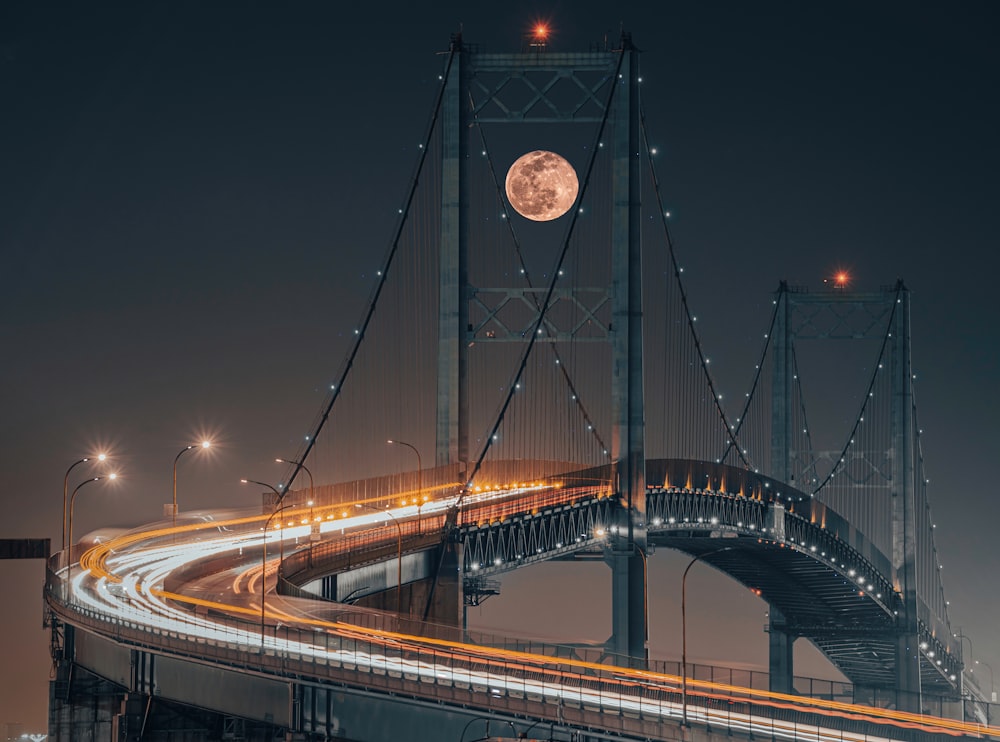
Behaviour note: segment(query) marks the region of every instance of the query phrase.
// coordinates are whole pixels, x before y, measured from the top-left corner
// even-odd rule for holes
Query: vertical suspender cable
[[[296,464],[286,481],[285,491],[290,490],[305,461],[327,421],[334,405],[338,399],[365,337],[365,333],[371,321],[399,246],[403,228],[406,224],[429,148],[430,143],[440,111],[451,67],[461,44],[453,42],[437,96],[431,119],[428,125],[415,172],[411,180],[403,211],[399,219],[378,280],[375,285],[361,324],[357,331],[353,344],[347,356],[318,422],[304,446],[300,448],[294,459],[300,463]]]

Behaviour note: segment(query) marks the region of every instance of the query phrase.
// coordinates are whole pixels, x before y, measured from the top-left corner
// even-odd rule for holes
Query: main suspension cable
[[[609,449],[606,445],[595,423],[592,419],[563,361],[555,343],[549,343],[551,349],[563,378],[580,413],[604,455],[609,455]],[[532,290],[534,287],[512,220],[505,219],[510,236],[513,242],[515,254],[522,274],[528,287]],[[487,145],[483,128],[480,124],[478,128],[483,147],[483,151],[487,153],[487,162],[492,180],[499,199],[503,203],[502,192],[494,165],[492,154]],[[532,291],[530,295],[537,310],[540,314],[542,308],[536,293]],[[582,192],[580,197],[582,201]]]
[[[528,359],[534,347],[546,314],[549,309],[562,266],[567,254],[580,211],[576,208],[573,213],[541,307],[532,329],[531,336],[522,355],[518,369],[511,383],[496,420],[489,433],[473,469],[466,479],[466,484],[452,509],[453,513],[458,510],[472,483],[477,475],[502,423],[525,370]],[[607,105],[600,123],[581,187],[581,197],[587,191],[600,143],[608,120],[616,86],[612,86]],[[625,57],[624,47],[620,53],[613,78],[617,80]]]
[[[874,386],[882,366],[882,362],[888,347],[888,341],[892,334],[893,322],[902,292],[902,282],[897,284],[896,299],[889,315],[887,329],[882,341],[878,357],[858,416],[853,426],[847,442],[844,446],[835,464],[820,485],[813,490],[810,495],[814,496],[820,492],[846,462],[846,457],[850,447],[854,444],[855,436],[862,422],[870,400],[872,399]]]
[[[346,357],[336,382],[332,385],[324,408],[315,427],[295,456],[296,463],[286,480],[285,491],[290,490],[327,421],[348,377],[363,342],[389,274],[389,270],[397,253],[403,230],[418,187],[420,175],[423,169],[440,112],[451,69],[456,55],[460,49],[460,42],[452,42],[445,70],[426,132],[414,174],[411,179],[404,206],[400,213],[393,238],[388,249],[361,323],[355,331],[354,341]]]
[[[666,220],[666,214],[652,157],[648,158],[652,182],[671,265],[673,269],[682,304],[703,372],[713,399],[713,403],[724,426],[729,443],[735,447],[742,462],[747,469],[753,468],[746,454],[739,446],[734,437],[733,432],[721,403],[720,396],[717,392],[697,333],[695,329],[694,321],[680,275],[680,269],[677,261],[673,243]],[[645,120],[644,109],[640,105],[640,118],[644,148],[646,152],[650,151]]]

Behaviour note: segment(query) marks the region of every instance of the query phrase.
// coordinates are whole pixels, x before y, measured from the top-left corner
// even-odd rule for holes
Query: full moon
[[[514,162],[508,171],[505,184],[506,193],[511,205],[519,214],[533,221],[550,221],[564,215],[573,205],[577,198],[579,186],[576,171],[566,159],[551,151],[536,150],[523,155]]]

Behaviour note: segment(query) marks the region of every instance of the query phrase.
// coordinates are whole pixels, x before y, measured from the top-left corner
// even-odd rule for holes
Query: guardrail
[[[828,710],[810,708],[808,699],[769,699],[751,689],[712,684],[693,678],[683,698],[677,676],[636,674],[613,665],[574,662],[569,659],[552,657],[544,661],[508,650],[505,654],[473,645],[381,634],[355,625],[341,624],[333,631],[270,625],[262,638],[260,624],[212,611],[210,616],[191,615],[190,625],[210,620],[213,628],[208,636],[198,636],[181,622],[169,629],[145,623],[146,614],[116,616],[71,601],[59,576],[48,570],[45,598],[59,619],[125,645],[295,681],[336,682],[370,692],[385,692],[511,714],[615,734],[648,738],[661,737],[660,724],[678,724],[685,704],[690,722],[761,735],[816,739],[875,740],[901,737],[889,720],[877,721],[877,710],[843,710],[830,732]],[[907,730],[906,739],[933,739],[931,731]],[[1000,730],[983,730],[979,732],[1000,735]],[[372,622],[376,614],[359,614]]]

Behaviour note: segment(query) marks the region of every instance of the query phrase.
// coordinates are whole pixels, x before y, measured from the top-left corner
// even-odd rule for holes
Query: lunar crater
[[[566,159],[551,151],[537,150],[519,157],[511,166],[506,177],[505,188],[510,205],[520,214],[533,221],[551,221],[563,215],[575,204],[579,188],[578,179],[574,168]]]

